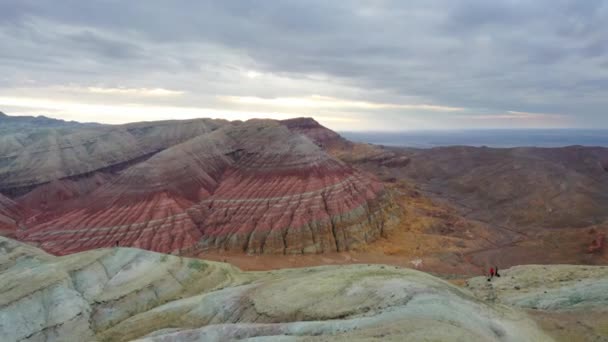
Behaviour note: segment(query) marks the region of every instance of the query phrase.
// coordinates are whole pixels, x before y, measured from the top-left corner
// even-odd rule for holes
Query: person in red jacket
[[[495,273],[495,271],[493,267],[491,267],[489,272],[489,276],[488,281],[489,281],[494,277]]]

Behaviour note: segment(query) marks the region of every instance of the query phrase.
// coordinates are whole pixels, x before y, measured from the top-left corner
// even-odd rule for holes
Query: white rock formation
[[[262,340],[329,340],[333,339],[392,340],[511,341],[552,341],[525,313],[501,304],[489,304],[478,299],[472,293],[430,275],[413,270],[377,265],[332,266],[264,272],[243,272],[227,264],[190,259],[126,248],[96,250],[62,257],[54,257],[29,246],[0,237],[0,341],[125,341],[139,339],[146,341],[220,341],[237,339]]]

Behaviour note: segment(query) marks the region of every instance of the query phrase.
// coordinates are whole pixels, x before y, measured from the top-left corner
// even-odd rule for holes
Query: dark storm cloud
[[[1,71],[7,75],[0,83],[4,88],[43,69],[37,80],[51,85],[86,82],[117,83],[125,79],[184,87],[186,91],[219,95],[282,96],[283,89],[240,88],[224,76],[224,71],[237,66],[297,79],[306,79],[312,75],[324,75],[338,84],[354,88],[363,100],[398,103],[408,98],[417,98],[437,105],[462,107],[484,116],[509,111],[549,113],[572,116],[579,125],[608,125],[604,117],[608,102],[606,83],[608,79],[608,1],[581,1],[546,0],[532,1],[283,1],[0,1]],[[311,88],[304,96],[317,93]]]

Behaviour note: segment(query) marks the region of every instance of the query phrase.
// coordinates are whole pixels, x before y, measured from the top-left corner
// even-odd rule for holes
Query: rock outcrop
[[[216,121],[200,121],[161,124],[141,124],[115,128],[116,132],[126,132],[133,138],[135,146],[142,146],[141,141],[146,141],[146,149],[139,148],[137,157],[130,153],[135,147],[119,146],[107,147],[108,151],[120,152],[122,166],[109,170],[106,164],[88,165],[84,160],[74,161],[75,169],[63,164],[61,176],[72,175],[44,183],[18,198],[19,202],[37,212],[26,220],[27,229],[19,232],[18,239],[36,243],[51,253],[62,254],[115,245],[136,247],[161,252],[191,252],[195,250],[226,250],[235,252],[285,254],[318,253],[349,250],[376,240],[389,228],[395,219],[389,194],[378,180],[327,153],[313,138],[343,139],[326,128],[315,128],[316,135],[300,134],[293,125],[271,120],[251,120],[243,123],[225,123],[220,126]],[[151,136],[161,136],[160,142],[151,143]],[[87,164],[87,172],[76,175],[83,168],[82,163]],[[174,133],[179,128],[188,132]],[[160,129],[168,124],[168,132]]]
[[[291,131],[295,133],[304,135],[321,147],[329,150],[334,149],[342,149],[354,146],[351,142],[343,138],[335,132],[323,126],[312,118],[293,118],[295,119],[282,120],[281,123]]]
[[[485,277],[477,277],[469,280],[469,288],[475,292],[479,297],[486,298],[492,297],[495,301],[514,306],[523,308],[554,311],[571,310],[593,310],[606,316],[608,323],[608,266],[542,265],[522,265],[499,271],[502,277],[494,278],[489,283]]]
[[[540,325],[558,341],[608,341],[608,266],[546,265],[524,265],[500,271],[501,277],[492,279],[489,283],[485,277],[478,277],[469,280],[467,287],[475,293],[479,298],[491,302],[499,303],[527,310]]]
[[[351,339],[501,341],[551,341],[524,312],[499,304],[486,304],[469,292],[422,272],[385,266],[357,265],[246,273],[226,264],[190,259],[127,248],[103,249],[59,257],[54,257],[34,248],[6,238],[0,238],[0,341],[127,341],[140,338],[144,341],[220,341],[240,339],[329,340]]]
[[[587,249],[589,253],[600,253],[604,250],[606,242],[606,234],[604,233],[598,233],[593,240]]]

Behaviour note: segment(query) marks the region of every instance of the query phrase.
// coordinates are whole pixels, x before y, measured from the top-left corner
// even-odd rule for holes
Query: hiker
[[[119,241],[117,240],[115,244],[115,247],[119,247]]]
[[[500,274],[498,272],[498,268],[499,267],[495,266],[495,275],[496,277],[500,277]]]
[[[489,276],[488,281],[489,281],[494,277],[495,273],[494,268],[491,267],[489,272]]]

